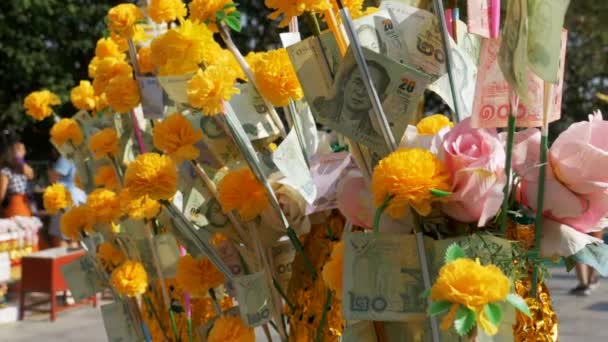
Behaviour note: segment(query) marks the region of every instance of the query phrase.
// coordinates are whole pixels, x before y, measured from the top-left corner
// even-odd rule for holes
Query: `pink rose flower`
[[[505,153],[501,142],[495,130],[472,128],[470,119],[465,119],[445,134],[440,152],[440,158],[444,161],[446,168],[452,177],[452,194],[442,206],[442,211],[449,216],[461,222],[477,222],[479,226],[483,226],[487,221],[496,214],[502,203],[503,197],[503,191],[506,181],[504,170],[505,164]]]
[[[591,115],[588,122],[581,122],[573,124],[556,139],[549,151],[546,172],[543,215],[585,233],[595,230],[599,221],[608,214],[608,154],[608,122],[602,119],[601,113],[597,112]],[[537,206],[539,150],[541,134],[537,129],[529,129],[516,135],[513,159],[514,170],[522,177],[519,193],[520,201],[535,210]]]

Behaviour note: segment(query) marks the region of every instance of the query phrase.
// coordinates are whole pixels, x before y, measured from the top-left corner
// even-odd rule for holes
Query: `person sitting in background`
[[[17,138],[13,135],[9,133],[2,136],[2,150],[0,154],[0,203],[2,203],[2,216],[6,218],[17,216],[33,216],[27,194],[28,186],[28,181],[34,179],[34,171],[25,161],[26,149],[24,144]]]
[[[575,295],[582,296],[586,296],[590,295],[592,291],[596,289],[599,285],[599,281],[600,277],[598,272],[594,268],[590,266],[585,264],[577,263],[575,269],[579,283],[576,287],[570,290],[570,294]],[[591,236],[601,240],[603,239],[603,232],[606,227],[608,227],[608,218],[604,218],[600,223],[598,231],[588,233]]]
[[[75,166],[71,161],[64,157],[54,150],[53,155],[54,160],[52,166],[48,171],[49,184],[60,183],[65,186],[70,193],[72,199],[73,205],[78,205],[86,202],[86,196],[85,192],[76,186],[75,181],[77,171]],[[68,240],[61,234],[60,227],[61,213],[51,216],[49,231],[52,247],[77,247],[71,245]]]

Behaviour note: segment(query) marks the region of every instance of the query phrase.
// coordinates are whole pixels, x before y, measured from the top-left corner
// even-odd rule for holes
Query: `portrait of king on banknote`
[[[330,93],[327,97],[323,96],[316,97],[313,101],[313,105],[319,114],[334,122],[342,122],[353,128],[361,134],[367,136],[373,136],[382,134],[373,126],[370,114],[372,109],[372,105],[366,90],[365,85],[357,65],[353,63],[342,69],[336,77],[335,81]],[[390,80],[389,74],[383,65],[372,60],[367,61],[370,74],[381,101],[386,98],[386,93]]]

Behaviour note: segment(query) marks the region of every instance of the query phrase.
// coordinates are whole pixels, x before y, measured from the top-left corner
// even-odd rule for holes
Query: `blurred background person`
[[[2,137],[0,157],[0,202],[2,205],[2,217],[8,218],[15,216],[32,216],[32,211],[28,195],[28,182],[34,178],[34,170],[25,162],[26,150],[25,146],[18,137],[9,132],[5,132]]]
[[[575,269],[579,283],[576,287],[570,290],[570,294],[575,295],[587,296],[591,294],[592,291],[599,287],[600,281],[600,276],[598,272],[594,268],[590,266],[585,264],[577,263]],[[608,225],[608,218],[604,218],[600,223],[599,228],[600,230],[594,232],[590,232],[589,235],[598,239],[603,240],[604,238],[604,231]]]

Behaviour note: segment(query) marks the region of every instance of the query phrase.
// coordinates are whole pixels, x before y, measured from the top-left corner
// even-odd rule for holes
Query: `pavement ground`
[[[558,315],[560,338],[560,342],[604,342],[608,341],[608,280],[606,280],[589,297],[579,297],[568,295],[568,291],[577,284],[574,272],[568,273],[562,268],[551,268],[552,277],[548,281],[555,309]],[[0,342],[23,342],[27,341],[64,342],[76,341],[97,342],[103,342],[107,341],[99,308],[95,309],[89,306],[83,306],[59,313],[56,321],[52,323],[49,321],[48,314],[33,314],[27,315],[25,321],[0,325]],[[261,332],[257,332],[257,341],[266,341]]]

